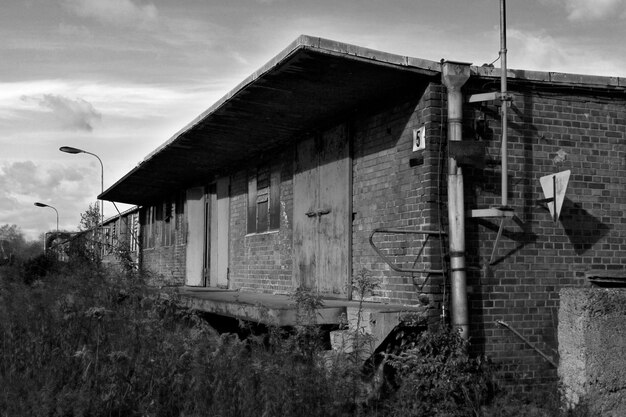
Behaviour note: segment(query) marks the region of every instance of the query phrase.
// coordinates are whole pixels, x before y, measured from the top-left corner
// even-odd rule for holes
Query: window
[[[158,242],[158,246],[164,246],[165,242],[164,238],[166,233],[166,225],[164,219],[164,204],[161,202],[155,206],[155,242]]]
[[[107,241],[107,245],[108,253],[114,253],[114,252],[117,248],[118,241],[117,230],[117,223],[120,219],[117,219],[112,222],[107,230],[108,237]]]
[[[106,254],[110,254],[111,252],[112,242],[111,225],[106,225],[108,226],[103,226],[104,242],[103,253]]]
[[[248,177],[248,200],[247,233],[260,233],[279,229],[280,225],[280,165],[277,164],[273,165],[264,165],[250,171]]]
[[[142,235],[143,237],[143,247],[147,249],[148,248],[155,248],[155,237],[156,233],[155,216],[156,213],[155,206],[150,206],[142,209],[142,216],[141,223],[143,231]]]
[[[174,205],[171,198],[166,201],[165,206],[163,224],[163,232],[161,242],[163,246],[169,246],[173,244],[175,240],[175,225],[176,221],[173,207]]]
[[[131,252],[136,252],[138,249],[138,241],[137,239],[138,235],[138,231],[139,219],[137,213],[132,213],[129,217],[129,226],[128,226],[130,234],[130,240],[129,247]]]
[[[187,192],[183,191],[178,194],[175,204],[175,223],[174,240],[176,240],[176,236],[178,236],[179,241],[185,242],[186,236],[184,229],[185,221],[184,215],[185,209],[185,205],[186,193]]]

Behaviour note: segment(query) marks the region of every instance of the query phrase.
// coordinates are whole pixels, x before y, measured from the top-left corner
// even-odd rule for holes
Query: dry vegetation
[[[467,357],[464,342],[451,332],[440,330],[406,336],[388,355],[385,383],[377,385],[374,392],[364,389],[370,376],[355,355],[329,356],[324,354],[319,328],[312,323],[304,323],[292,330],[270,329],[264,334],[245,338],[229,333],[219,334],[200,316],[177,305],[175,296],[151,291],[143,282],[142,276],[134,272],[118,273],[84,262],[80,264],[60,265],[48,259],[40,259],[20,267],[3,267],[0,272],[0,416],[339,416],[538,416],[555,415],[509,395],[505,401],[496,398],[496,407],[484,407],[496,394],[487,363]],[[306,308],[314,308],[320,302],[314,296],[299,292],[297,301]]]

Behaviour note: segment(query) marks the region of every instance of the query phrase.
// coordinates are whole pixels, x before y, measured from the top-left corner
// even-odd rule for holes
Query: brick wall
[[[352,139],[353,169],[353,275],[365,268],[382,281],[382,286],[372,299],[380,301],[413,304],[426,301],[433,306],[436,315],[442,295],[442,275],[406,274],[394,272],[381,260],[368,243],[369,234],[375,227],[422,229],[438,229],[438,177],[442,87],[433,83],[416,93],[417,99],[399,104],[362,116],[350,123],[353,128]],[[230,287],[237,289],[282,293],[292,291],[292,236],[291,219],[293,207],[293,148],[288,148],[280,155],[279,160],[284,161],[281,176],[281,225],[279,231],[257,234],[246,234],[247,196],[247,171],[241,170],[231,176],[230,263]],[[417,253],[425,237],[397,236],[377,237],[381,247],[394,261],[407,267],[440,268],[440,241],[431,237],[420,258]],[[427,151],[412,152],[413,129],[426,126]]]
[[[154,237],[149,241],[145,238],[147,213],[150,207],[142,207],[141,224],[141,242],[142,246],[140,263],[143,271],[147,273],[149,284],[159,286],[176,286],[185,284],[186,236],[186,219],[184,209],[184,200],[180,198],[174,201],[170,201],[172,205],[169,219],[164,216],[160,219],[156,219],[153,226]],[[172,239],[164,239],[162,235],[168,232],[168,228],[173,228]],[[165,207],[166,202],[158,203]]]
[[[264,163],[280,163],[280,230],[261,233],[247,234],[247,180],[248,170],[241,170],[231,176],[230,237],[230,261],[229,288],[272,293],[287,293],[292,291],[292,230],[291,223],[293,207],[293,158],[294,152],[292,146],[288,146],[277,153],[279,158],[265,161]]]
[[[559,290],[564,287],[585,285],[584,272],[591,269],[622,269],[626,267],[626,109],[624,96],[599,97],[587,92],[547,89],[512,83],[509,87],[515,96],[509,112],[509,201],[520,221],[508,221],[496,251],[494,265],[488,263],[496,239],[498,219],[469,219],[466,223],[468,252],[471,334],[476,350],[489,356],[501,364],[504,377],[514,384],[534,384],[555,380],[556,372],[548,363],[506,329],[496,324],[496,319],[505,321],[548,354],[553,355],[557,349],[557,312],[559,304]],[[488,207],[500,204],[500,121],[498,109],[492,105],[465,106],[464,139],[486,141],[489,158],[493,161],[483,169],[465,169],[466,205],[467,209]],[[546,207],[536,202],[544,197],[539,181],[539,177],[568,169],[572,172],[560,220],[555,224]],[[487,121],[488,130],[474,129],[479,118]],[[478,91],[483,81],[469,85],[468,91]]]
[[[359,119],[355,124],[353,144],[353,275],[365,268],[383,283],[374,299],[379,301],[409,304],[428,302],[433,308],[432,314],[437,315],[442,297],[442,276],[438,274],[410,273],[395,273],[371,248],[368,239],[372,230],[378,228],[395,228],[439,230],[438,201],[439,186],[438,179],[441,127],[441,102],[443,90],[440,85],[430,84],[422,91],[415,91],[416,99],[399,104],[375,115]],[[430,237],[421,257],[418,252],[426,236],[416,235],[381,234],[374,237],[377,245],[393,262],[406,268],[440,268],[440,242],[438,238]],[[426,150],[413,152],[413,129],[426,126]]]
[[[494,265],[489,264],[498,228],[498,219],[467,219],[466,236],[471,339],[476,352],[486,354],[500,364],[504,377],[512,383],[529,385],[555,380],[556,370],[505,328],[494,323],[503,320],[549,355],[556,351],[558,292],[563,287],[585,285],[584,273],[588,270],[626,268],[626,120],[626,101],[623,94],[599,97],[588,91],[555,88],[547,89],[538,84],[512,82],[508,85],[514,96],[509,118],[509,201],[519,220],[508,221],[496,250]],[[374,228],[440,229],[440,215],[447,230],[445,146],[445,87],[433,82],[414,94],[415,99],[397,102],[371,114],[351,117],[353,168],[353,220],[352,249],[353,275],[365,268],[383,283],[373,300],[406,304],[429,303],[433,318],[439,315],[445,289],[443,275],[394,273],[370,247],[368,237]],[[292,291],[293,147],[278,151],[282,163],[280,195],[281,205],[280,230],[247,235],[247,166],[231,174],[230,255],[229,287],[235,289],[280,293]],[[489,159],[484,168],[464,167],[466,209],[485,208],[500,204],[500,110],[493,104],[464,105],[464,140],[484,141]],[[440,240],[431,238],[420,258],[417,252],[423,239],[396,235],[377,236],[377,244],[395,263],[407,267],[441,269]],[[160,275],[162,284],[184,284],[185,234],[177,232],[175,244],[143,249],[143,267]],[[567,169],[573,171],[560,220],[554,224],[546,208],[536,203],[543,197],[539,177]],[[427,150],[412,152],[412,130],[422,126],[426,128]],[[464,92],[482,92],[492,80],[470,78]]]
[[[440,191],[438,174],[440,155],[439,140],[441,133],[441,101],[444,90],[440,85],[432,84],[415,93],[418,98],[362,116],[352,122],[353,188],[353,234],[352,239],[353,275],[365,268],[382,281],[382,286],[372,299],[380,301],[408,304],[429,303],[433,308],[433,314],[438,315],[443,289],[443,280],[440,274],[406,274],[392,271],[372,249],[368,241],[370,232],[375,228],[439,229],[438,214],[438,200]],[[241,170],[231,176],[230,260],[230,288],[237,289],[281,293],[293,291],[292,260],[293,160],[294,150],[290,147],[282,152],[278,160],[284,161],[281,173],[281,223],[279,231],[246,235],[247,198],[247,170]],[[442,242],[431,236],[420,257],[418,253],[425,236],[382,235],[376,239],[380,247],[395,262],[405,267],[426,268],[441,268],[439,252]],[[412,152],[413,129],[425,126],[428,145],[426,151]]]

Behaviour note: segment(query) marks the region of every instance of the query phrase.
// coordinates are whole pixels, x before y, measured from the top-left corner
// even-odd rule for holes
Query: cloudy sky
[[[96,158],[86,154],[72,155],[58,152],[59,146],[74,146],[98,154],[104,162],[104,188],[108,188],[154,149],[303,33],[395,53],[438,61],[442,58],[481,64],[497,59],[499,46],[499,0],[105,0],[3,0],[0,11],[0,224],[17,224],[30,239],[55,227],[55,212],[32,205],[36,200],[58,208],[61,229],[76,230],[81,214],[100,191],[100,166]],[[528,0],[507,2],[509,67],[626,77],[626,0]],[[112,205],[105,202],[105,216],[116,214]]]

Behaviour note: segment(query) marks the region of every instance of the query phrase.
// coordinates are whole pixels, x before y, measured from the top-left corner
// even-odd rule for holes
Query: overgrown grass
[[[484,363],[468,357],[464,344],[455,333],[444,330],[419,334],[388,354],[386,391],[373,400],[362,395],[363,367],[355,357],[337,355],[329,357],[323,350],[314,312],[320,301],[316,296],[298,291],[295,296],[303,322],[288,334],[280,329],[270,329],[268,334],[243,340],[234,334],[219,334],[194,312],[179,307],[176,296],[150,291],[137,273],[120,274],[87,264],[70,268],[46,264],[46,274],[31,274],[25,279],[16,271],[0,270],[0,416],[297,416],[402,416],[443,415],[452,416],[491,415],[483,406],[492,392],[490,375]]]
[[[4,273],[0,285],[0,416],[296,416],[324,416],[341,415],[345,396],[345,385],[319,361],[313,360],[317,351],[309,333],[302,332],[288,337],[275,330],[271,341],[252,338],[242,341],[234,335],[219,335],[203,320],[191,311],[178,307],[175,297],[152,292],[136,277],[130,279],[101,269],[85,267],[79,270],[60,270],[46,275],[44,279],[27,284]]]

